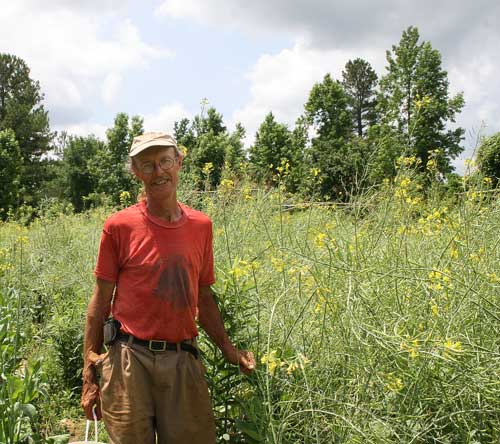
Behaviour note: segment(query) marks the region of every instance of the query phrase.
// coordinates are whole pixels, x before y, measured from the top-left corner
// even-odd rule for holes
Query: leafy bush
[[[484,139],[478,150],[477,159],[478,167],[483,175],[492,179],[494,186],[500,181],[500,132],[492,136]]]

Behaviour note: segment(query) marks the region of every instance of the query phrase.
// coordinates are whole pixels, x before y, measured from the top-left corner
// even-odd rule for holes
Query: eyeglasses
[[[167,171],[171,169],[174,165],[178,158],[164,157],[158,162],[159,167],[164,171]],[[148,174],[146,175],[152,174],[155,168],[155,166],[156,162],[148,162],[140,166],[140,171],[144,174]]]

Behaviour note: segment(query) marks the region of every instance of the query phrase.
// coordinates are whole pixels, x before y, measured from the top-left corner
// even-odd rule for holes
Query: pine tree
[[[10,54],[0,54],[0,131],[6,129],[12,129],[20,149],[23,165],[19,186],[21,187],[23,201],[32,202],[39,187],[44,178],[43,169],[39,162],[41,156],[50,149],[50,143],[53,136],[50,132],[48,114],[43,105],[43,95],[40,90],[39,82],[34,80],[30,76],[30,70],[27,64],[20,58]]]
[[[360,137],[364,136],[365,128],[375,123],[376,117],[375,106],[376,108],[376,93],[375,89],[377,82],[377,75],[368,62],[362,59],[358,58],[353,61],[348,61],[342,74],[343,79],[342,83],[349,100],[349,108],[352,114],[353,126]]]

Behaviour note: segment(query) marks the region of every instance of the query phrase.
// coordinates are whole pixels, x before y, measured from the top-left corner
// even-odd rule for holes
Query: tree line
[[[217,187],[224,178],[248,177],[258,183],[273,187],[278,181],[287,191],[321,199],[348,200],[350,196],[397,174],[398,157],[413,158],[424,180],[448,180],[453,174],[452,161],[462,152],[463,128],[452,126],[464,106],[462,93],[450,97],[447,71],[443,70],[440,52],[427,41],[421,41],[417,27],[410,27],[402,33],[400,41],[386,52],[386,72],[380,79],[367,60],[358,58],[348,61],[339,80],[329,74],[312,86],[303,111],[292,128],[278,121],[273,113],[269,112],[257,131],[254,143],[247,151],[244,146],[245,130],[240,123],[229,132],[221,114],[204,102],[200,113],[192,119],[182,119],[174,123],[174,135],[186,154],[183,173],[196,188]],[[36,208],[47,198],[69,202],[76,211],[105,202],[117,205],[138,195],[138,185],[127,169],[127,156],[132,139],[144,131],[142,117],[118,113],[104,141],[92,135],[82,137],[52,132],[39,83],[31,78],[28,66],[20,57],[0,53],[0,180],[2,187],[0,198],[0,217],[4,219],[22,207]],[[500,133],[485,140],[479,150],[477,158],[481,170],[497,184],[500,174]]]

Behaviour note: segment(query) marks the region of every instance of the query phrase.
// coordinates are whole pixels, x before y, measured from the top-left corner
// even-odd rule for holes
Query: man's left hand
[[[256,365],[254,356],[251,351],[243,350],[239,350],[233,346],[228,350],[224,352],[226,359],[231,363],[235,365],[239,365],[240,371],[246,375],[250,375],[254,370]]]
[[[249,375],[252,373],[255,368],[256,365],[254,356],[252,352],[250,351],[244,350],[240,350],[239,352],[238,350],[239,358],[239,366],[241,371],[246,374]]]

